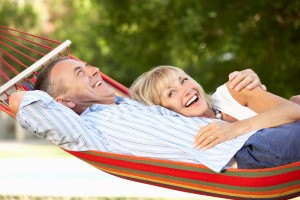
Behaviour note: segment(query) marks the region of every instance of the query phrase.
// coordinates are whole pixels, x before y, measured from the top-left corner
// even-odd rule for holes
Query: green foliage
[[[279,95],[286,97],[299,93],[300,77],[300,63],[298,57],[300,53],[300,2],[291,0],[281,1],[266,0],[258,1],[229,0],[219,1],[189,0],[184,1],[160,0],[145,1],[141,0],[44,0],[44,6],[48,9],[40,9],[39,19],[29,4],[23,7],[18,7],[11,5],[16,1],[2,0],[0,8],[0,24],[18,27],[28,32],[37,29],[41,30],[40,34],[62,41],[69,39],[73,42],[71,47],[72,53],[81,59],[101,68],[105,73],[127,86],[140,74],[157,65],[174,65],[182,68],[203,85],[207,92],[212,92],[218,86],[227,81],[227,76],[231,71],[251,68],[258,73],[263,83],[267,85],[268,90]],[[45,25],[54,27],[52,31],[45,31]],[[47,13],[47,24],[40,19]],[[33,1],[32,5],[37,2]]]
[[[93,0],[100,13],[100,19],[106,19],[105,23],[99,20],[98,28],[110,51],[102,59],[107,59],[114,71],[118,71],[117,80],[125,80],[121,82],[129,85],[133,79],[143,72],[154,66],[165,64],[175,65],[184,69],[201,83],[207,91],[212,91],[219,85],[227,81],[227,76],[229,72],[246,68],[252,68],[257,72],[270,91],[286,97],[299,92],[298,85],[299,85],[300,65],[298,58],[300,51],[299,25],[300,21],[300,8],[299,1],[276,1],[266,0],[257,2],[249,1],[200,1],[196,0],[180,1],[163,0],[143,1],[134,0],[122,1],[115,0],[111,1],[99,0]]]
[[[34,10],[31,2],[27,1],[25,1],[22,3],[17,1],[5,0],[1,0],[0,7],[0,24],[4,26],[8,26],[15,27],[25,30],[32,30],[32,27],[35,27],[37,22],[37,14]]]

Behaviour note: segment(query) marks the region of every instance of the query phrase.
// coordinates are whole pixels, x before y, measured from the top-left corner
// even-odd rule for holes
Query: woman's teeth
[[[198,96],[196,95],[194,95],[186,104],[185,106],[188,107],[189,106],[194,102],[198,101]]]

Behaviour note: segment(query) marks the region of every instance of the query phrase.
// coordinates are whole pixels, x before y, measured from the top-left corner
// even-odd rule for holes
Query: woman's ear
[[[62,97],[58,97],[54,99],[59,103],[60,103],[69,108],[72,109],[75,107],[75,103],[68,99],[66,99]]]

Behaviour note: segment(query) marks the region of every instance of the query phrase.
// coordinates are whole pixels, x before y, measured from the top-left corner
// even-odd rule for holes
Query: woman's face
[[[174,73],[173,79],[169,84],[165,90],[163,90],[160,96],[161,105],[169,109],[179,113],[185,116],[191,117],[195,117],[203,115],[208,109],[208,105],[202,90],[198,83],[191,78],[187,74]]]

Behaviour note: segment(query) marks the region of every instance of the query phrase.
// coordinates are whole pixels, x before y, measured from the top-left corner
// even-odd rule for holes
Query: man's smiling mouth
[[[94,85],[94,89],[95,88],[102,84],[104,82],[101,80],[95,83],[97,84]]]
[[[198,101],[199,99],[198,95],[194,94],[196,95],[193,95],[191,99],[185,104],[185,107],[188,107],[192,104]]]

